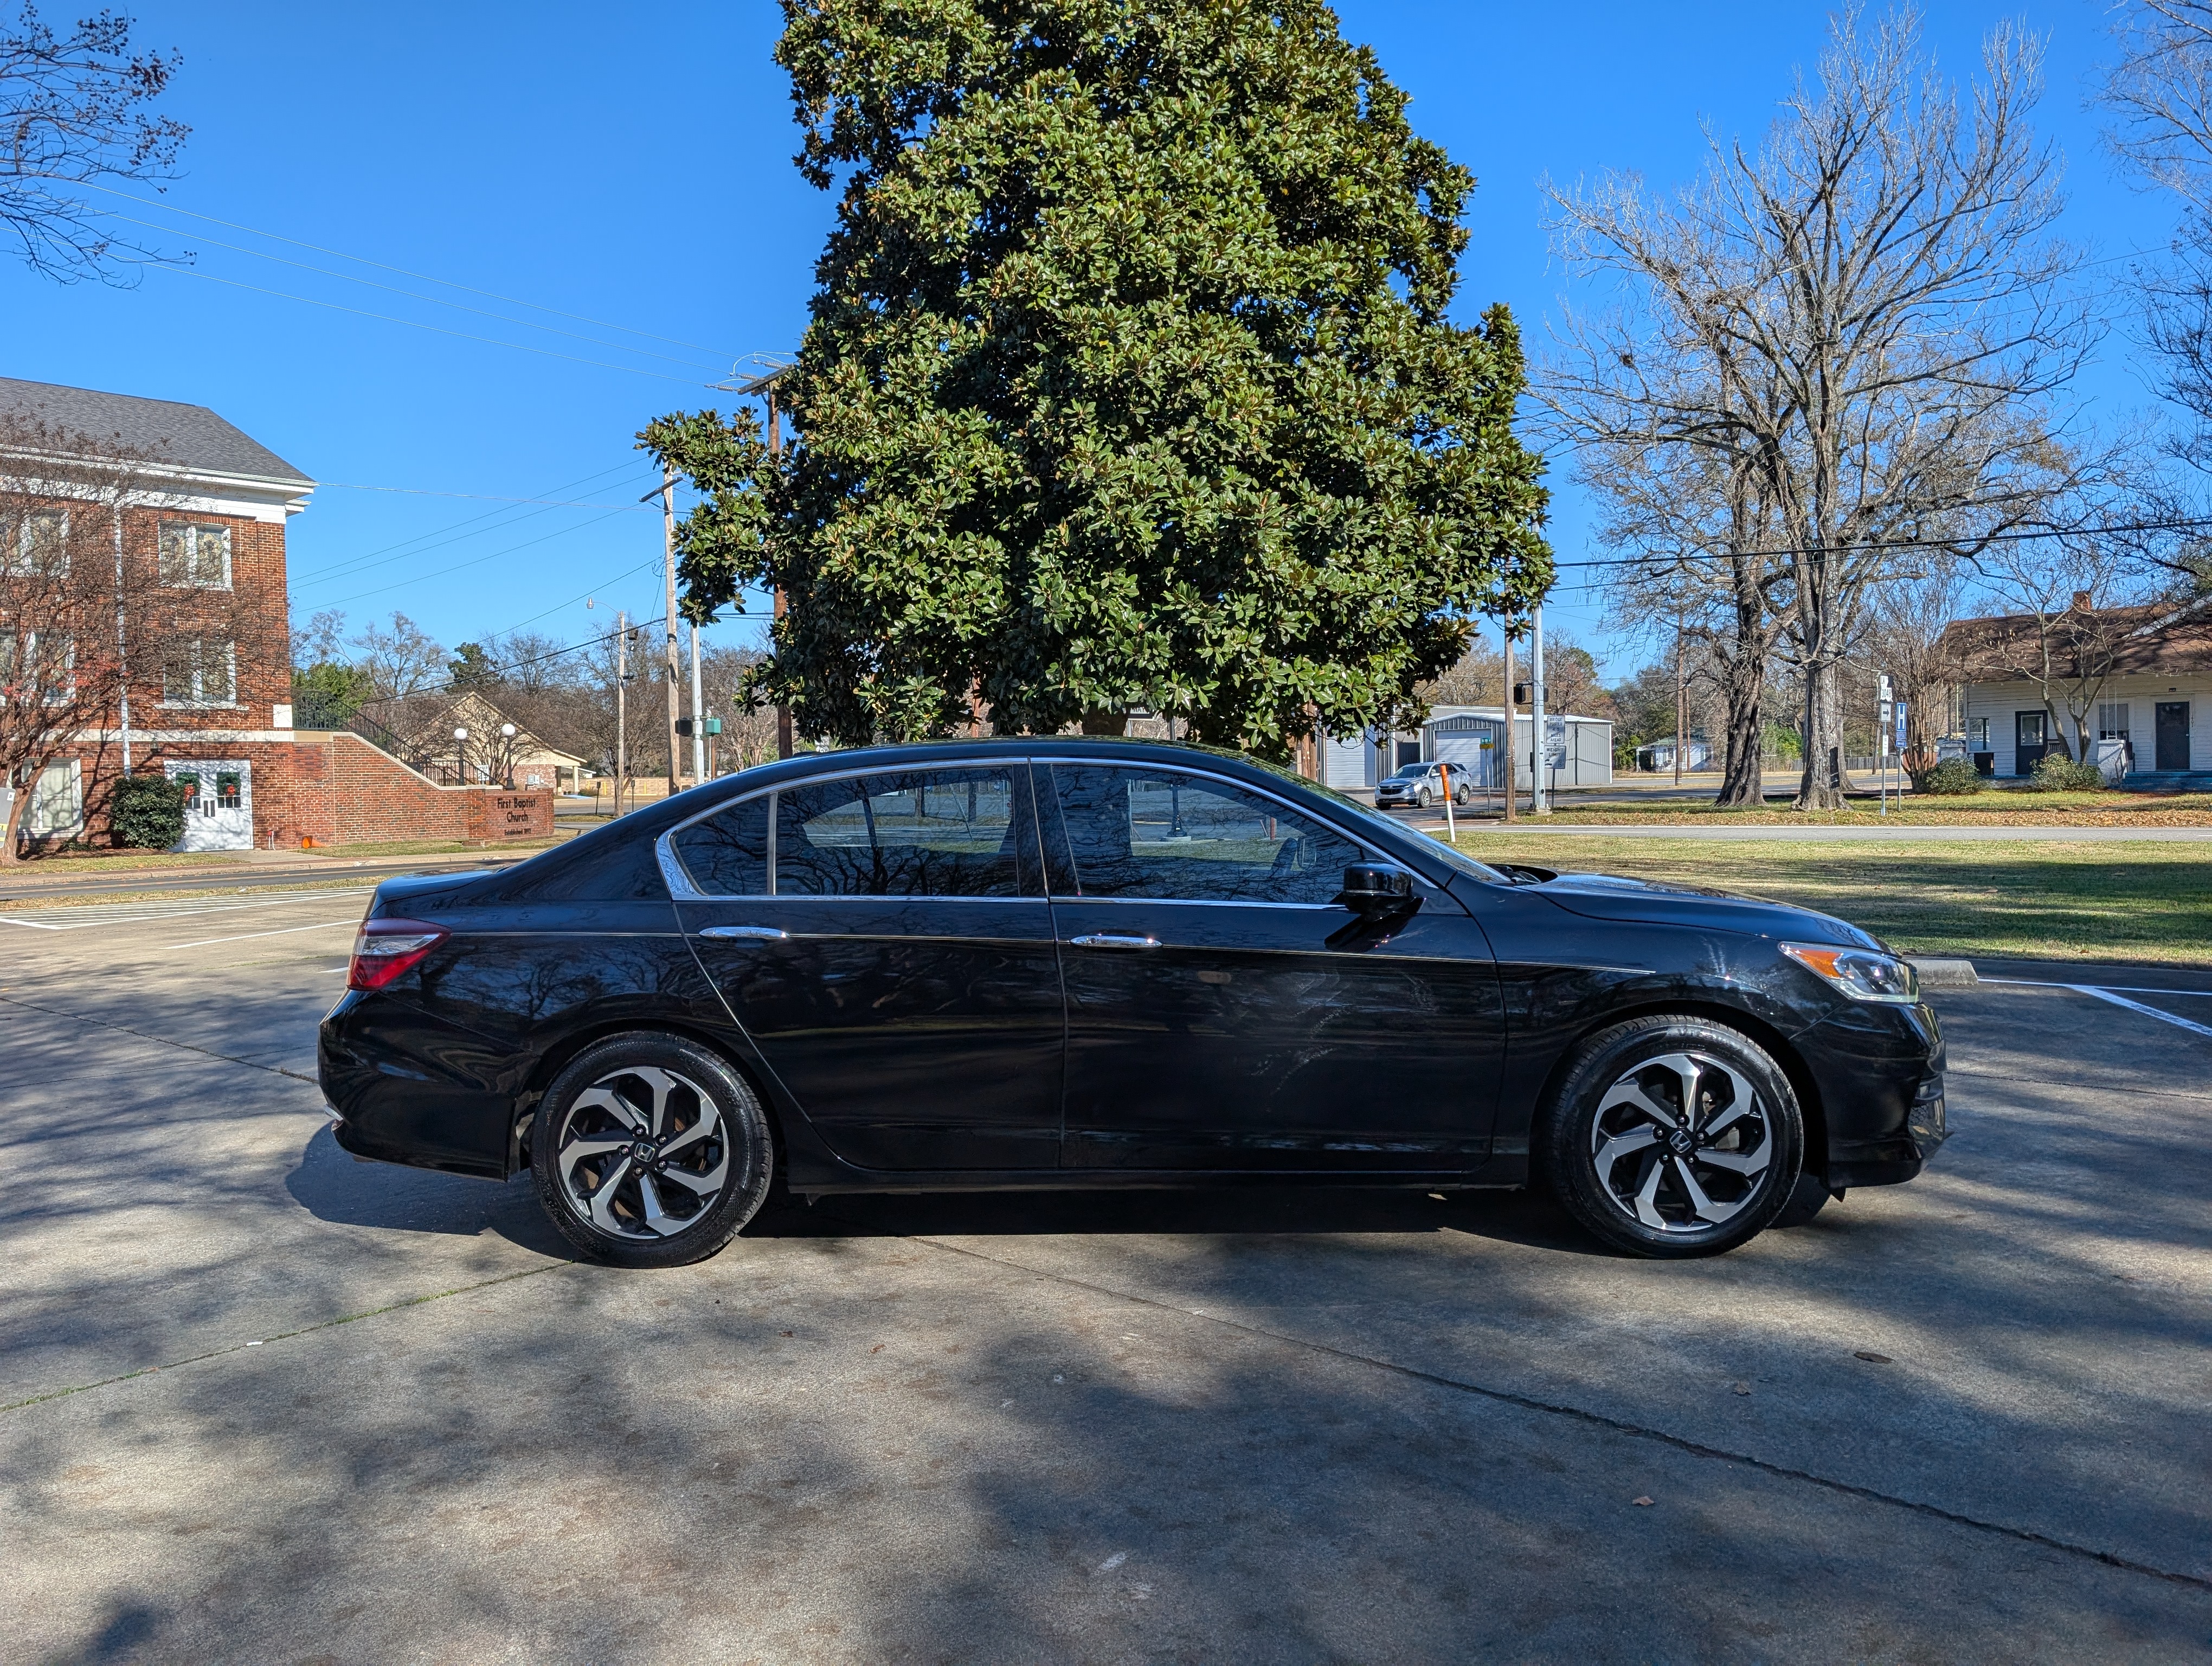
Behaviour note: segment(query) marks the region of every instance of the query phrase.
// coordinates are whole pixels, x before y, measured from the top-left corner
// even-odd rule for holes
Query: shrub
[[[116,783],[112,807],[112,827],[116,844],[139,848],[166,849],[179,842],[184,836],[185,787],[160,774],[137,774]]]
[[[2101,773],[2094,764],[2071,759],[2054,753],[2045,755],[2035,764],[2031,778],[2033,790],[2046,792],[2096,790],[2106,785]]]
[[[1918,774],[1914,779],[1915,788],[1920,793],[1942,796],[1969,794],[1980,790],[1984,783],[1971,761],[1966,758],[1954,757],[1942,760]]]

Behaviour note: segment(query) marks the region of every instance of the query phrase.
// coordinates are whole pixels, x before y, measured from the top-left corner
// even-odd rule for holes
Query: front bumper
[[[1924,1004],[1911,1007],[1854,1002],[1801,1034],[1796,1043],[1817,1088],[1826,1132],[1826,1152],[1808,1151],[1807,1167],[1820,1172],[1832,1189],[1899,1183],[1916,1177],[1949,1136],[1944,1084],[1945,1049],[1935,1012]]]

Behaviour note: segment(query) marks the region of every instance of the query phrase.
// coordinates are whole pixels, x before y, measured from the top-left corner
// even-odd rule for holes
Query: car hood
[[[1630,922],[1680,925],[1725,930],[1773,939],[1883,948],[1876,938],[1846,921],[1811,909],[1702,887],[1598,874],[1560,874],[1533,883],[1532,889],[1563,909],[1586,918]]]

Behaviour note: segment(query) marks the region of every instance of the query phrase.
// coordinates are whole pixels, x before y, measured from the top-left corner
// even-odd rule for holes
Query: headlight
[[[1809,969],[1850,998],[1857,1000],[1915,1005],[1919,998],[1917,973],[1908,961],[1875,951],[1790,943],[1778,945],[1782,953]]]

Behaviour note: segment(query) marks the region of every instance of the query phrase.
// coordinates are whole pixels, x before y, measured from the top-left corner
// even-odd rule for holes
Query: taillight
[[[356,936],[349,970],[349,988],[370,992],[384,988],[428,956],[450,933],[445,927],[418,921],[386,917],[364,921]]]

